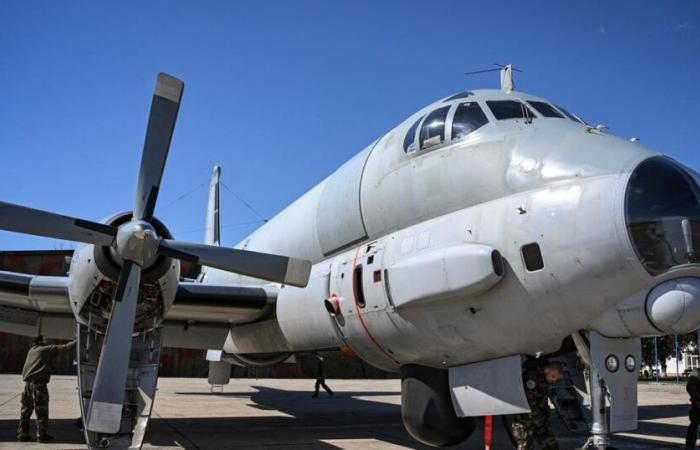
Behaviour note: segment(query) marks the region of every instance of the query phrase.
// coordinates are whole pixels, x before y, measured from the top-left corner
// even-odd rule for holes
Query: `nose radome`
[[[667,334],[681,334],[690,332],[698,328],[700,324],[700,278],[686,277],[667,281],[657,286],[652,290],[647,298],[646,309],[648,316],[656,328]]]

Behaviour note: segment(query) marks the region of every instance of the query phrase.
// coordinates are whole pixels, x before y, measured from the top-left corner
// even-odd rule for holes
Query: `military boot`
[[[54,440],[54,437],[50,435],[47,434],[37,435],[37,442],[46,443],[46,442],[50,442]]]

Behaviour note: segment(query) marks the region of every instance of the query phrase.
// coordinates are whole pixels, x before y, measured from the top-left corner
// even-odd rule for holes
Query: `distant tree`
[[[656,338],[658,354],[658,360],[661,367],[661,372],[666,374],[667,360],[673,355],[674,351],[673,336],[660,336]],[[643,363],[655,369],[656,360],[654,338],[642,338],[642,359]]]
[[[661,372],[665,374],[667,370],[668,359],[675,357],[674,335],[658,336],[657,341],[659,364],[661,367]],[[697,354],[697,331],[686,334],[678,335],[679,353],[683,352]],[[642,362],[652,368],[655,366],[655,358],[654,337],[649,338],[642,338]]]

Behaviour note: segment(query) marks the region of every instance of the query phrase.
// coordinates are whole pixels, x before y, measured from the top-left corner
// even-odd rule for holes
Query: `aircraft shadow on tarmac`
[[[299,391],[282,390],[261,386],[251,386],[258,391],[241,393],[231,392],[218,393],[200,392],[175,392],[179,396],[212,396],[250,399],[248,406],[264,411],[271,410],[278,411],[288,416],[240,417],[227,417],[201,420],[206,422],[201,425],[222,437],[230,436],[231,442],[254,445],[269,445],[274,442],[304,445],[316,448],[338,448],[322,441],[327,440],[370,439],[413,448],[431,448],[420,445],[409,436],[403,428],[400,406],[371,399],[381,397],[399,395],[397,391],[352,392],[340,390],[331,399],[322,389],[317,399],[312,398],[309,390]],[[201,432],[197,425],[180,424],[188,429],[188,433],[199,436]],[[151,439],[151,445],[169,445]],[[166,419],[170,424],[174,420]]]
[[[640,406],[638,415],[639,421],[639,427],[634,433],[638,435],[649,436],[665,436],[685,439],[685,436],[689,419],[683,422],[683,425],[667,423],[652,422],[652,420],[668,418],[683,417],[688,418],[689,405],[653,405],[651,406]],[[643,443],[654,442],[650,440],[629,438],[624,439],[632,440]]]
[[[340,391],[330,400],[323,390],[318,399],[311,398],[309,390],[297,391],[283,390],[260,386],[252,386],[257,392],[175,392],[180,396],[192,398],[182,400],[184,405],[198,397],[222,397],[251,399],[248,406],[264,411],[280,411],[282,416],[255,416],[251,415],[189,418],[185,408],[179,411],[184,417],[162,417],[157,414],[157,407],[151,419],[145,441],[152,446],[175,446],[197,449],[220,448],[273,447],[284,444],[294,448],[337,448],[326,440],[359,440],[370,439],[411,448],[429,449],[421,446],[406,433],[401,420],[400,406],[383,402],[379,397],[399,395],[397,391],[377,392],[356,392]],[[652,419],[685,416],[688,408],[684,405],[655,405],[639,407],[640,429],[635,433],[640,435],[681,437],[685,435],[685,426],[671,424],[647,422]],[[53,419],[50,423],[50,430],[56,439],[54,443],[84,445],[83,434],[73,423],[74,419]],[[555,424],[555,433],[560,440],[562,449],[573,448],[586,437],[569,433]],[[0,442],[15,442],[17,420],[1,420],[0,425]],[[495,420],[494,449],[511,448],[500,420]],[[642,448],[660,448],[653,439],[623,438],[620,442]],[[455,448],[483,448],[482,429],[480,425],[474,435],[463,445]]]
[[[382,396],[396,396],[398,392],[338,392],[330,399],[323,390],[318,399],[312,399],[310,391],[292,391],[253,386],[258,392],[238,393],[234,392],[212,393],[207,391],[193,392],[176,392],[176,395],[191,397],[182,401],[184,406],[178,413],[184,417],[162,417],[157,414],[157,405],[149,423],[145,444],[153,446],[176,446],[195,449],[224,448],[274,447],[285,444],[289,448],[335,449],[339,447],[323,441],[329,440],[371,439],[411,448],[429,449],[421,446],[405,432],[401,419],[400,406],[367,399]],[[265,411],[274,410],[285,414],[276,416],[267,415],[261,416],[248,415],[213,417],[187,417],[186,403],[197,401],[204,401],[211,396],[250,399],[249,407]],[[49,428],[56,444],[75,444],[78,449],[84,444],[83,432],[73,424],[75,419],[51,419]],[[16,442],[17,420],[0,420],[0,442]],[[17,442],[17,449],[23,445]]]

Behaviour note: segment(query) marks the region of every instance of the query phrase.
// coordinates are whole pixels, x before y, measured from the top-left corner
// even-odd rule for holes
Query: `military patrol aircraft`
[[[219,168],[213,171],[204,244],[177,241],[153,213],[183,90],[183,82],[162,73],[158,77],[150,114],[133,211],[121,212],[98,223],[0,202],[0,229],[80,242],[65,278],[0,272],[0,330],[30,336],[40,330],[53,339],[78,337],[79,391],[88,447],[140,448],[154,399],[161,346],[221,349],[224,362],[260,366],[276,364],[295,352],[346,347],[375,367],[402,373],[402,416],[408,432],[419,441],[436,447],[464,442],[475,429],[476,417],[529,411],[521,378],[523,358],[553,356],[567,349],[577,351],[590,370],[589,385],[594,411],[591,446],[604,449],[608,433],[637,427],[636,380],[640,362],[639,336],[689,332],[700,324],[700,267],[694,244],[700,241],[700,181],[697,172],[636,142],[614,136],[542,98],[513,90],[511,65],[501,71],[502,90],[473,90],[446,97],[420,110],[375,141],[234,248],[219,246]],[[192,261],[205,266],[197,280],[179,280],[179,261]],[[607,397],[611,403],[608,418],[602,413]]]

